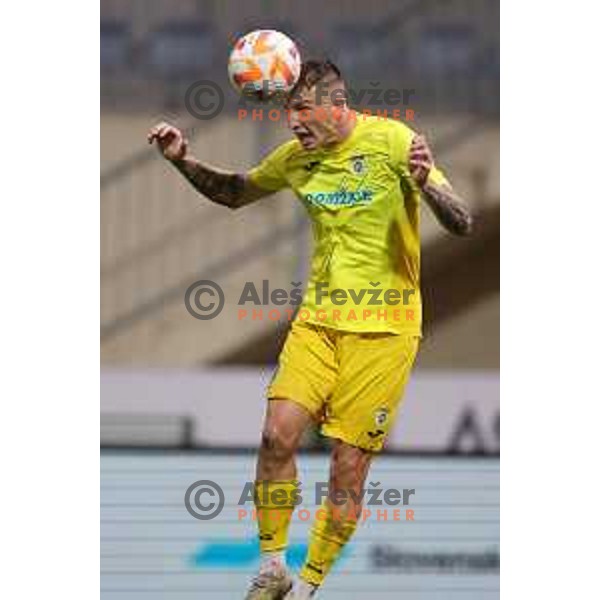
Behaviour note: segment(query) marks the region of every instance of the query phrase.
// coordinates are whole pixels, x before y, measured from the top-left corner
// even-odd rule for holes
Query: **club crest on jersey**
[[[378,427],[382,426],[387,422],[388,418],[388,410],[386,409],[380,409],[375,412],[375,422]]]
[[[360,155],[358,156],[354,156],[350,159],[353,172],[358,175],[364,174],[367,170],[367,166],[366,161],[364,156]]]

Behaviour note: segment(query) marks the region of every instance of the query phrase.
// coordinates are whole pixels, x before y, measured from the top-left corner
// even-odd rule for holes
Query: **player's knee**
[[[284,434],[284,432],[275,426],[268,426],[263,430],[261,444],[261,452],[272,460],[279,461],[284,461],[288,460],[293,456],[295,449],[292,437]]]

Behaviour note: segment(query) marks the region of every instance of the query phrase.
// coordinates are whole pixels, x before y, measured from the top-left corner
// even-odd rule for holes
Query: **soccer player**
[[[421,330],[419,209],[422,197],[444,228],[457,235],[469,234],[472,220],[469,212],[435,164],[426,140],[399,121],[365,116],[350,109],[346,100],[345,85],[339,69],[329,61],[308,61],[303,65],[300,77],[288,100],[289,125],[295,138],[272,151],[260,164],[245,174],[226,172],[200,162],[191,156],[181,132],[165,122],[150,129],[149,143],[156,141],[164,156],[204,197],[234,210],[289,187],[306,207],[312,222],[315,245],[310,277],[300,311],[293,323],[279,359],[279,367],[270,385],[256,472],[256,506],[261,555],[260,569],[247,594],[247,600],[307,599],[314,595],[355,530],[361,506],[355,499],[362,491],[373,456],[381,449],[394,420],[418,348]],[[323,434],[332,439],[329,496],[312,528],[306,561],[295,585],[284,562],[287,534],[294,508],[297,472],[294,458],[303,433],[311,423],[319,423]],[[341,490],[347,499],[339,503]]]

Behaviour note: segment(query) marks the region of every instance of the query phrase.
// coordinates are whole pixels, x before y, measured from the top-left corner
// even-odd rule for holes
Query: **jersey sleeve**
[[[398,174],[403,176],[409,173],[408,168],[410,148],[413,140],[416,135],[414,131],[403,123],[393,120],[389,120],[389,152],[392,169]]]
[[[430,171],[427,178],[427,183],[439,185],[450,185],[443,171],[436,166],[434,166]]]
[[[269,154],[256,166],[249,171],[247,175],[251,182],[262,189],[274,192],[285,188],[289,186],[286,176],[286,171],[285,167],[289,146],[287,143],[278,147]]]

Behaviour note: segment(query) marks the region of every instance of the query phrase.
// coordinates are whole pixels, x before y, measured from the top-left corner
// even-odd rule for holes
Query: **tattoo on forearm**
[[[195,161],[174,161],[174,165],[192,185],[195,189],[212,201],[218,204],[232,208],[237,208],[240,204],[243,197],[245,186],[245,180],[242,175],[233,173],[221,173],[210,168],[206,167]]]
[[[449,186],[427,183],[422,190],[425,196],[427,202],[442,225],[450,232],[462,236],[470,234],[472,229],[472,218],[469,211],[461,200]]]

